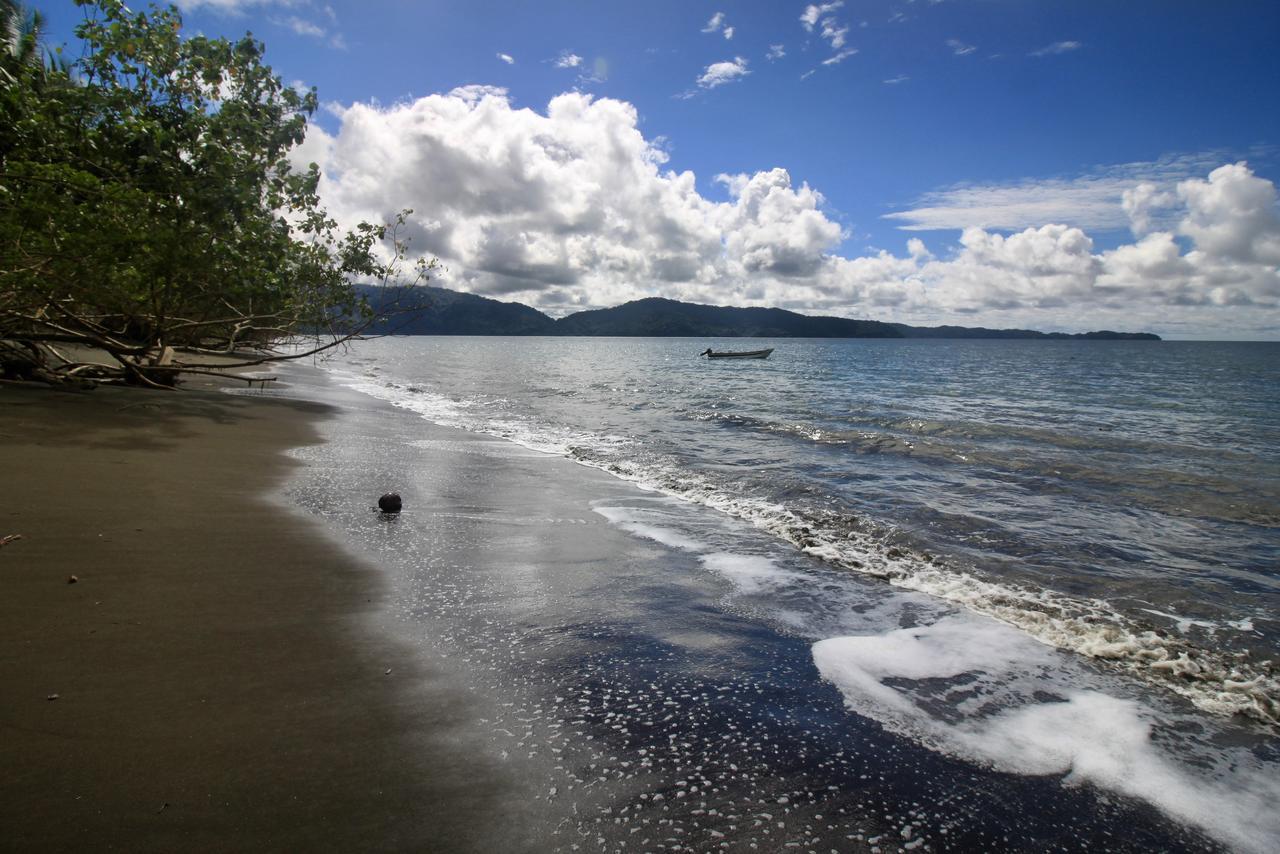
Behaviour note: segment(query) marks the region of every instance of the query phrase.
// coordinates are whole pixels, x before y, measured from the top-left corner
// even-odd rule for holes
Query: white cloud
[[[884,79],[882,82],[889,85],[894,85],[909,81],[911,78],[905,75],[899,75],[892,78]]]
[[[1034,57],[1040,57],[1063,54],[1076,50],[1082,47],[1082,43],[1075,41],[1059,41],[1029,53],[1028,55]]]
[[[1172,192],[1162,191],[1154,184],[1145,181],[1137,185],[1123,189],[1121,197],[1121,207],[1129,219],[1131,229],[1135,235],[1140,236],[1152,230],[1152,219],[1163,210],[1171,209],[1176,204],[1176,197]]]
[[[973,53],[978,49],[975,46],[966,44],[958,39],[948,39],[946,43],[953,51],[954,55],[959,56],[964,56]]]
[[[250,7],[274,5],[280,5],[289,6],[293,5],[292,0],[173,0],[174,4],[183,12],[187,12],[202,8],[207,8],[226,13],[237,14]]]
[[[830,18],[823,20],[823,28],[820,36],[829,40],[832,48],[837,50],[844,46],[849,28],[839,26],[835,19]]]
[[[823,66],[829,66],[841,63],[846,59],[858,53],[858,49],[846,49],[822,61]]]
[[[287,27],[297,34],[315,37],[323,37],[326,33],[325,29],[314,23],[296,16],[291,16],[279,22],[282,25]]]
[[[624,102],[570,92],[553,98],[544,111],[516,108],[502,89],[474,86],[387,107],[360,103],[334,110],[341,126],[332,137],[314,126],[296,158],[320,162],[325,174],[319,192],[333,215],[343,224],[389,217],[402,207],[415,208],[409,229],[416,251],[439,256],[449,270],[443,286],[515,298],[555,313],[653,295],[717,304],[776,305],[811,312],[912,322],[1048,328],[1119,328],[1280,335],[1280,232],[1274,184],[1236,162],[1170,181],[1194,158],[1112,170],[1152,178],[1112,192],[1116,223],[1149,213],[1146,233],[1134,242],[1100,252],[1084,226],[1051,217],[1006,234],[970,224],[952,247],[910,237],[901,255],[883,250],[855,258],[835,254],[847,235],[824,209],[822,195],[779,168],[715,178],[728,192],[721,202],[702,196],[693,173],[670,170],[662,144],[640,133],[636,108]]]
[[[580,66],[583,61],[582,57],[564,49],[554,61],[554,66],[558,68],[575,68]]]
[[[839,9],[844,5],[843,0],[834,0],[834,2],[817,5],[808,5],[800,17],[801,24],[806,30],[812,32],[821,17],[828,13],[833,12]]]
[[[500,52],[496,54],[496,57],[505,63],[511,65],[515,63],[515,59],[511,55],[504,53]]]
[[[1198,249],[1210,256],[1234,263],[1272,265],[1280,265],[1280,227],[1276,207],[1277,196],[1274,184],[1256,176],[1242,162],[1222,166],[1209,173],[1208,180],[1192,179],[1179,183],[1176,194],[1186,207],[1188,213],[1179,226],[1179,233],[1192,239]]]
[[[1068,178],[1030,179],[1004,183],[959,185],[924,195],[909,209],[885,216],[899,222],[904,230],[958,230],[970,227],[1016,230],[1052,221],[1064,222],[1091,230],[1114,230],[1128,228],[1138,220],[1160,215],[1161,205],[1153,203],[1170,200],[1178,182],[1205,172],[1223,161],[1225,155],[1217,151],[1097,168],[1082,175]],[[1151,193],[1155,195],[1144,201],[1138,195]],[[1138,230],[1146,232],[1150,223]]]
[[[718,207],[715,222],[723,237],[726,252],[749,273],[766,272],[785,277],[814,276],[823,262],[825,253],[842,238],[842,230],[821,212],[822,196],[804,184],[797,190],[792,188],[790,176],[785,169],[776,168],[756,175],[717,175],[716,180],[727,187],[735,203],[731,207]]]
[[[708,66],[697,80],[697,85],[708,90],[736,80],[751,73],[747,68],[747,60],[741,57],[736,57],[731,61],[725,61],[714,63]]]
[[[734,37],[735,27],[725,25],[726,17],[723,12],[716,12],[701,31],[704,33],[713,33],[720,32],[726,40],[730,40]]]
[[[766,55],[766,58],[771,61],[775,61],[786,56],[785,46],[782,44],[771,44]]]

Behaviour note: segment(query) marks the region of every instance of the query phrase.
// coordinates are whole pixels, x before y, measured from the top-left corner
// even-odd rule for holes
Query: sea
[[[520,609],[518,618],[455,625],[434,652],[466,658],[486,649],[492,705],[529,713],[501,726],[515,741],[496,750],[510,756],[543,742],[547,830],[532,846],[574,850],[1280,850],[1280,385],[1280,343],[975,340],[391,337],[358,342],[292,378],[307,394],[363,401],[385,412],[377,461],[339,435],[351,422],[336,421],[329,444],[296,452],[305,463],[289,494],[358,548],[377,550],[364,521],[336,512],[338,483],[314,473],[342,465],[385,465],[386,443],[410,448],[443,429],[479,440],[470,447],[548,460],[601,486],[584,490],[584,516],[660,556],[663,572],[631,592],[632,610],[582,628],[559,602]],[[405,609],[406,620],[442,627],[466,604],[457,577],[407,571],[398,582],[405,600],[443,604]],[[656,649],[643,621],[714,628],[716,643]],[[575,644],[541,648],[537,660],[494,654],[575,624]],[[775,348],[768,360],[705,360],[706,350]]]

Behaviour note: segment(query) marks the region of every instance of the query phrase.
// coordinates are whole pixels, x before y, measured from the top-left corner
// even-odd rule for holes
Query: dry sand
[[[162,392],[107,388],[84,392],[0,386],[0,536],[21,534],[0,551],[0,850],[441,850],[500,850],[501,804],[511,795],[504,782],[474,768],[457,734],[470,718],[466,697],[443,675],[370,627],[382,590],[376,573],[327,542],[312,523],[271,502],[270,492],[292,465],[282,450],[318,440],[310,425],[327,411],[315,404],[202,391]]]

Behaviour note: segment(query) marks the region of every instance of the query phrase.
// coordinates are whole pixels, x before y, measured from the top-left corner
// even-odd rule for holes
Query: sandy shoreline
[[[0,469],[5,483],[0,535],[22,534],[0,552],[0,847],[9,850],[465,850],[483,847],[504,784],[468,768],[469,757],[450,741],[450,731],[468,719],[465,700],[442,684],[419,657],[367,629],[383,589],[375,572],[330,545],[313,523],[270,503],[269,492],[293,466],[282,451],[319,440],[313,427],[328,411],[320,404],[195,391],[172,394],[103,388],[88,393],[8,387],[0,389]]]

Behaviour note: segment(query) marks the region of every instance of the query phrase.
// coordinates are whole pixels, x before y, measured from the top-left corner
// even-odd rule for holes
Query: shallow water
[[[679,339],[597,339],[391,338],[365,343],[331,369],[342,382],[448,425],[494,435],[584,462],[678,497],[734,514],[835,565],[925,592],[1018,627],[1043,642],[1100,658],[1221,714],[1243,713],[1270,725],[1280,720],[1280,684],[1267,661],[1280,658],[1280,344],[1122,342],[798,340],[759,342],[778,348],[768,361],[709,361],[696,358],[700,343]],[[717,348],[746,348],[757,341],[711,342]]]
[[[399,608],[435,654],[463,663],[494,709],[483,721],[505,761],[518,760],[546,807],[538,848],[728,848],[933,849],[1274,850],[1280,827],[1266,805],[1280,795],[1274,708],[1276,538],[1275,347],[1064,342],[780,342],[770,362],[711,364],[690,355],[721,341],[429,338],[369,341],[326,367],[330,380],[408,411],[352,410],[329,428],[329,444],[299,452],[308,462],[292,494],[397,578]],[[416,503],[437,502],[430,520],[380,528],[343,505],[343,495],[373,493],[378,482],[409,483]],[[594,544],[600,555],[566,562],[549,542]],[[470,430],[470,443],[448,442],[422,419]],[[1161,357],[1174,360],[1163,387],[1156,380]],[[618,476],[581,471],[570,459]],[[464,540],[482,552],[450,552]]]

